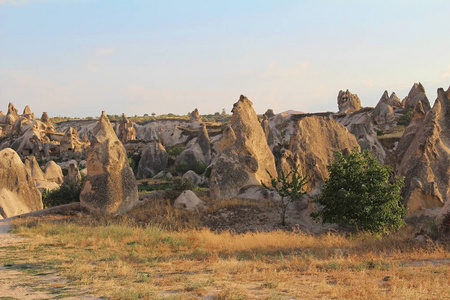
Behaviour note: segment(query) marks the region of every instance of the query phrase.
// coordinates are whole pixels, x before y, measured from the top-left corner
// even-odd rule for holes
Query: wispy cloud
[[[115,49],[111,48],[100,48],[95,50],[95,55],[98,57],[103,57],[113,55],[116,51]]]

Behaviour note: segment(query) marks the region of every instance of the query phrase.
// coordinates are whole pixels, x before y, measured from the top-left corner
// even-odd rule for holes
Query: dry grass
[[[406,229],[398,233],[381,238],[363,234],[352,236],[330,233],[316,236],[299,232],[277,231],[262,233],[232,234],[228,232],[216,233],[205,229],[180,226],[162,226],[151,225],[143,226],[128,218],[104,219],[86,217],[70,220],[56,218],[44,220],[24,219],[15,221],[15,233],[32,238],[31,242],[9,250],[8,260],[12,263],[26,262],[35,265],[56,268],[71,286],[90,286],[93,293],[115,299],[196,299],[212,296],[216,299],[319,299],[390,299],[394,298],[411,299],[445,299],[450,293],[450,258],[449,245],[431,242],[421,243],[414,241],[412,230]],[[161,212],[163,205],[155,211]]]

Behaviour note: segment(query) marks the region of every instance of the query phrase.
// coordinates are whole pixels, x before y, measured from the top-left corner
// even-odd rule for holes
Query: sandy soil
[[[61,298],[61,295],[55,295],[51,286],[59,287],[64,284],[64,280],[54,275],[55,274],[36,277],[27,275],[19,271],[5,267],[5,257],[7,257],[7,249],[4,247],[25,243],[26,239],[14,235],[8,232],[12,229],[8,219],[2,219],[0,222],[0,299],[22,299],[24,300],[33,299],[102,299],[91,296],[63,297]]]

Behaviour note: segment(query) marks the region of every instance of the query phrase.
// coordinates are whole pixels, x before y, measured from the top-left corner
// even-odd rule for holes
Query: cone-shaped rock
[[[392,92],[390,97],[389,98],[389,103],[393,108],[397,108],[402,107],[401,102],[399,98],[395,93],[396,92]]]
[[[45,180],[45,176],[36,159],[34,156],[29,156],[25,158],[25,164],[29,169],[31,173],[33,179],[37,181],[38,180]]]
[[[17,109],[16,109],[12,103],[9,103],[8,107],[8,111],[6,117],[6,123],[11,125],[19,118]]]
[[[399,175],[405,177],[405,181],[404,198],[408,209],[408,213],[412,214],[417,211],[427,208],[440,207],[446,202],[450,194],[450,87],[446,92],[442,88],[438,90],[438,97],[432,109],[424,116],[422,107],[423,103],[416,103],[415,112],[413,119],[405,131],[397,147],[397,154],[399,165],[397,169]]]
[[[44,172],[46,181],[54,182],[58,184],[62,184],[64,179],[64,178],[61,167],[58,165],[53,161],[48,161],[44,167]]]
[[[385,91],[382,96],[375,108],[372,115],[373,115],[373,119],[376,124],[380,127],[383,128],[388,125],[394,122],[395,121],[395,117],[393,108],[390,104],[390,99],[387,91]]]
[[[402,101],[402,105],[405,109],[409,109],[410,110],[414,109],[418,102],[422,102],[421,103],[425,112],[428,112],[430,109],[430,104],[425,92],[425,90],[422,84],[420,83],[414,83],[414,84],[409,93],[407,97]]]
[[[213,197],[220,198],[228,198],[236,196],[239,192],[241,188],[252,185],[260,185],[261,181],[267,184],[271,181],[266,169],[276,178],[276,170],[274,157],[266,141],[266,138],[257,116],[252,106],[252,102],[241,94],[239,101],[234,104],[231,125],[232,131],[228,130],[224,137],[228,142],[219,144],[222,151],[212,169],[210,183],[211,193]],[[229,143],[233,143],[229,146],[225,146]],[[232,136],[236,137],[234,142]]]
[[[40,193],[36,186],[35,182],[32,178],[29,170],[22,162],[18,154],[13,149],[7,148],[0,151],[0,216],[6,218],[36,210],[42,209],[43,207]]]
[[[135,140],[136,138],[136,131],[134,127],[134,122],[130,121],[126,116],[123,112],[121,119],[119,123],[119,138],[123,144],[131,140]]]
[[[127,161],[127,157],[125,149],[117,137],[105,113],[102,111],[102,115],[94,130],[94,136],[88,149],[87,168],[87,178],[81,193],[80,198],[81,205],[93,212],[104,214],[121,214],[126,212],[132,208],[139,200],[138,195],[137,184],[132,170]]]

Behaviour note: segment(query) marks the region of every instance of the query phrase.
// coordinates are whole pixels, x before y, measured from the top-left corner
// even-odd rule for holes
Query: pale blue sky
[[[229,112],[241,93],[253,101],[258,114],[271,107],[276,113],[291,109],[308,112],[337,111],[337,95],[340,89],[347,89],[359,95],[363,106],[375,106],[384,91],[395,91],[400,98],[405,97],[414,82],[422,82],[432,103],[436,97],[436,88],[450,86],[450,17],[450,1],[280,1],[223,1],[65,0],[0,0],[0,110],[6,111],[10,100],[21,112],[27,103],[38,116],[45,110],[52,116],[98,116],[103,109],[109,114],[133,115],[174,113],[185,114],[197,107],[201,114],[220,112],[223,107]]]

